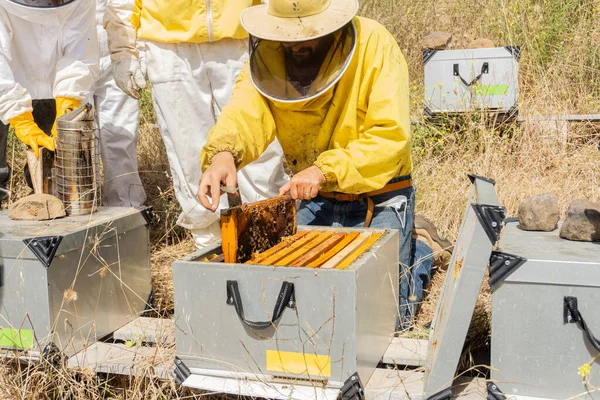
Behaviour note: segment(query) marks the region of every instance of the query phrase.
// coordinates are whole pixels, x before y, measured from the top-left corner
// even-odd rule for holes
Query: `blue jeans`
[[[433,251],[429,245],[422,241],[412,238],[411,255],[411,263],[410,272],[408,275],[408,299],[405,304],[405,316],[401,323],[400,330],[408,329],[411,325],[412,320],[416,314],[417,308],[423,297],[423,291],[429,283],[431,276],[431,272],[434,262],[434,258]]]
[[[411,187],[404,189],[372,197],[375,207],[370,228],[398,229],[400,249],[399,255],[400,265],[399,302],[400,306],[397,324],[399,329],[405,329],[410,326],[416,310],[416,306],[422,297],[422,290],[429,280],[429,275],[433,262],[432,251],[425,243],[413,240],[412,235],[414,220],[415,189]],[[302,201],[297,216],[297,225],[304,225],[360,228],[364,226],[367,212],[367,201],[343,202],[319,196],[310,201]],[[400,195],[406,196],[407,201],[397,212],[392,206],[378,207],[376,206]],[[391,183],[407,179],[408,177],[393,178]],[[411,268],[415,260],[421,260],[418,264]]]

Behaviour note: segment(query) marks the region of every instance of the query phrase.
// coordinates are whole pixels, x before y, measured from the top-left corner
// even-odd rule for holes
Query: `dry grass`
[[[477,38],[490,38],[500,45],[521,45],[523,50],[520,65],[520,115],[583,113],[596,113],[600,102],[599,45],[600,41],[599,2],[590,0],[464,0],[457,2],[442,0],[367,0],[362,2],[361,14],[380,20],[396,37],[406,57],[410,70],[412,117],[421,120],[423,100],[423,71],[419,44],[425,35],[435,30],[453,33],[453,48],[460,48]],[[563,212],[572,200],[580,198],[597,201],[600,169],[598,124],[571,124],[567,143],[559,144],[548,126],[523,123],[500,127],[482,115],[468,115],[458,126],[448,121],[441,125],[417,124],[413,132],[414,177],[418,187],[417,212],[430,218],[448,238],[455,239],[468,197],[470,183],[466,175],[472,173],[494,178],[501,203],[514,215],[520,202],[527,196],[548,192],[556,194]],[[171,261],[193,252],[194,247],[186,232],[175,225],[178,212],[163,144],[155,127],[148,93],[142,100],[143,113],[139,150],[139,163],[142,179],[157,218],[152,230],[153,251],[152,274],[156,308],[161,316],[171,315],[173,307]],[[187,398],[191,393],[178,391],[171,383],[155,380],[150,377],[103,381],[88,372],[78,374],[44,364],[26,367],[0,364],[0,398],[21,399],[78,398],[100,399]],[[472,349],[487,344],[490,322],[490,294],[484,283],[469,336]],[[13,200],[27,194],[21,172],[24,163],[23,148],[12,136],[7,150],[14,173],[11,187]],[[436,273],[426,294],[417,323],[421,326],[431,320],[444,274]]]
[[[172,270],[171,266],[173,262],[190,254],[196,250],[193,240],[189,238],[175,245],[167,246],[157,246],[153,249],[151,257],[152,271],[151,269],[152,281],[152,286],[154,290],[154,307],[159,316],[168,317],[172,315],[174,308],[173,283]]]
[[[18,399],[25,400],[76,399],[101,400],[141,400],[196,399],[231,400],[238,397],[197,392],[177,386],[173,381],[157,379],[150,367],[141,369],[139,376],[134,377],[98,375],[92,371],[86,368],[67,370],[64,365],[50,363],[46,360],[33,363],[13,363],[6,361],[0,362],[0,398],[8,400]]]
[[[373,0],[362,4],[362,13],[380,21],[392,31],[404,52],[410,70],[412,115],[416,118],[421,114],[424,96],[422,58],[419,42],[430,32],[441,31],[452,33],[451,48],[465,48],[472,39],[485,38],[493,40],[498,46],[521,45],[519,110],[521,115],[553,115],[597,113],[600,102],[600,77],[598,73],[600,25],[599,3],[595,1],[485,1],[465,0],[458,2],[427,0]],[[420,124],[413,126],[414,177],[418,188],[416,212],[429,217],[448,238],[456,239],[471,185],[466,174],[473,173],[495,179],[499,200],[515,216],[521,200],[531,195],[550,192],[556,195],[564,213],[570,202],[580,198],[597,201],[600,158],[598,148],[600,124],[583,123],[569,125],[568,142],[560,144],[551,123],[543,124],[525,123],[500,126],[485,116],[475,114],[466,116],[458,124],[446,120],[441,125]],[[474,350],[487,345],[491,319],[491,295],[484,281],[468,337],[467,349]],[[417,327],[432,321],[444,273],[435,272],[420,309]]]

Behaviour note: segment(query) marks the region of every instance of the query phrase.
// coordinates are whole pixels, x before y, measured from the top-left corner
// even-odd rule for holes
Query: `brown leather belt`
[[[388,184],[381,189],[361,194],[350,194],[335,192],[319,192],[320,196],[342,202],[350,202],[363,200],[367,200],[367,212],[364,227],[369,227],[373,218],[374,206],[372,199],[372,197],[408,188],[412,186],[412,182],[411,179],[404,180]]]

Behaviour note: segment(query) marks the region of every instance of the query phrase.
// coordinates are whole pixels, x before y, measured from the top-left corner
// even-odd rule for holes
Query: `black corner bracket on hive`
[[[62,236],[55,236],[51,237],[42,237],[26,239],[22,240],[25,244],[34,254],[46,268],[49,268],[55,255],[59,245],[63,238]]]
[[[506,217],[506,210],[504,207],[500,206],[481,204],[471,204],[482,226],[491,242],[495,245],[499,238],[504,225],[504,221]]]
[[[191,371],[179,357],[175,357],[174,361],[175,365],[174,373],[175,375],[175,381],[177,385],[181,385],[190,375],[191,377]]]
[[[345,400],[361,400],[366,398],[363,385],[358,373],[353,373],[345,382],[343,386],[340,390],[340,395],[339,393],[338,399]]]
[[[515,255],[497,251],[493,251],[490,258],[489,277],[489,285],[491,290],[494,291],[496,287],[500,284],[511,274],[527,261],[525,258]]]

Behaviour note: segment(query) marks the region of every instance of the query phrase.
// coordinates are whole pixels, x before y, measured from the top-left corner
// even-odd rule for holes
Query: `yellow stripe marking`
[[[359,257],[376,241],[383,235],[379,233],[374,234],[369,238],[362,244],[353,252],[338,265],[337,264],[336,269],[345,269],[353,262]]]
[[[266,350],[266,369],[273,372],[281,372],[302,375],[331,377],[331,366],[330,357],[325,355],[319,355],[295,352],[287,352],[272,350]]]

